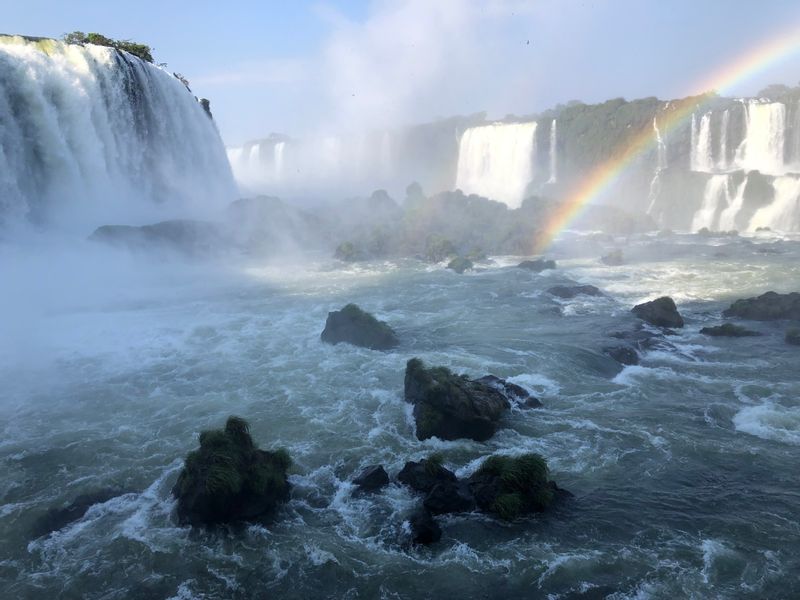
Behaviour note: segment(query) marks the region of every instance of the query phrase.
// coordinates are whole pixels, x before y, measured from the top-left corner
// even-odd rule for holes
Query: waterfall
[[[550,176],[547,183],[557,183],[557,120],[553,119],[550,130],[549,149],[549,162]]]
[[[738,167],[748,171],[753,170],[758,170],[765,174],[780,175],[785,174],[784,153],[786,114],[786,106],[781,103],[763,103],[756,100],[751,100],[745,104],[746,135],[736,152],[736,162]]]
[[[653,127],[657,144],[656,168],[649,187],[647,214],[655,217],[654,213],[655,207],[661,191],[661,173],[667,166],[667,149],[658,126],[657,117],[653,117]]]
[[[69,45],[53,40],[34,40],[0,35],[0,222],[25,219],[81,228],[122,220],[140,220],[184,208],[209,210],[235,197],[235,187],[224,149],[214,123],[183,84],[167,72],[126,53],[95,45]]]
[[[518,207],[524,198],[527,186],[533,178],[533,166],[535,159],[535,140],[536,122],[497,124],[470,128],[465,131],[460,139],[457,169],[456,187],[469,194],[473,193],[504,202],[510,207]]]
[[[713,165],[711,143],[711,113],[707,112],[702,116],[698,127],[695,114],[692,115],[691,140],[691,171],[710,172],[713,170]]]
[[[772,184],[775,194],[773,202],[766,206],[759,208],[752,217],[748,225],[748,229],[753,230],[759,227],[768,227],[778,230],[794,230],[800,222],[800,178],[789,176],[776,177]]]
[[[748,178],[744,178],[737,188],[733,197],[727,200],[727,208],[723,209],[719,218],[719,229],[724,231],[736,229],[736,218],[744,203],[744,194]],[[726,190],[729,188],[726,185]]]
[[[695,214],[692,221],[691,230],[696,231],[704,227],[713,230],[717,228],[721,212],[730,205],[729,186],[729,179],[728,175],[714,175],[708,181],[705,187],[703,201],[701,206]]]
[[[276,181],[281,181],[283,177],[284,167],[284,154],[286,143],[283,141],[276,143],[273,148],[274,162],[274,177]]]
[[[728,109],[723,111],[721,122],[721,126],[719,148],[719,156],[717,162],[717,168],[721,170],[725,170],[728,168],[727,147],[727,140],[730,114]]]

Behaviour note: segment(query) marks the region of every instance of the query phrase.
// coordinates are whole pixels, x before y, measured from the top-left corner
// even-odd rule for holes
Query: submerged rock
[[[33,537],[40,537],[61,529],[73,522],[79,521],[93,505],[103,503],[130,492],[116,488],[103,488],[98,490],[77,496],[71,503],[64,507],[51,509],[45,514],[38,518],[33,527]]]
[[[705,327],[700,330],[700,333],[714,337],[743,337],[760,336],[761,333],[747,329],[741,326],[730,323],[726,323],[721,325],[709,327]]]
[[[512,400],[519,408],[539,408],[543,406],[541,401],[528,393],[524,388],[516,384],[512,383],[490,374],[480,378],[477,381],[491,386],[500,391],[505,395],[507,399]]]
[[[457,257],[451,260],[447,266],[447,268],[454,271],[459,274],[463,274],[467,270],[472,270],[474,266],[472,261],[470,259],[463,257]]]
[[[550,295],[565,299],[570,299],[579,295],[598,296],[603,296],[602,290],[592,285],[575,285],[573,286],[561,285],[550,287],[547,291]]]
[[[412,542],[415,544],[427,545],[437,542],[441,539],[442,532],[440,527],[428,510],[422,508],[413,513],[408,521]]]
[[[444,440],[467,438],[482,442],[488,439],[496,432],[498,419],[510,406],[506,396],[495,387],[479,380],[471,381],[464,375],[455,375],[445,367],[426,368],[420,359],[414,358],[407,362],[404,386],[405,400],[414,405],[413,414],[415,419],[418,439],[423,440],[434,436]]]
[[[419,461],[408,461],[398,475],[398,481],[410,487],[416,491],[428,494],[437,484],[457,482],[457,477],[453,472],[442,466],[441,456],[434,455],[426,459]]]
[[[637,305],[631,311],[638,317],[646,322],[659,327],[679,328],[684,326],[684,321],[677,308],[672,298],[666,296]]]
[[[476,505],[474,497],[467,482],[463,481],[449,481],[436,484],[430,491],[425,498],[423,502],[424,507],[432,514],[437,515],[473,511]]]
[[[622,345],[603,348],[603,352],[618,362],[624,365],[639,365],[639,356],[636,350],[630,346]]]
[[[790,328],[786,333],[785,338],[785,342],[791,345],[795,345],[800,346],[800,328]]]
[[[251,438],[247,422],[240,418],[231,416],[227,421],[224,429],[204,431],[199,436],[200,448],[190,453],[172,491],[177,499],[177,513],[179,522],[193,525],[212,524],[254,519],[271,514],[282,503],[288,500],[290,485],[287,478],[287,470],[291,463],[288,453],[283,449],[272,452],[258,449]]]
[[[624,264],[624,258],[622,250],[616,249],[605,255],[600,258],[600,262],[608,266],[620,266]]]
[[[800,320],[800,293],[796,292],[781,294],[769,291],[760,296],[737,300],[727,309],[722,314],[726,317],[737,317],[754,320]]]
[[[399,341],[393,329],[386,323],[377,319],[354,304],[348,304],[339,311],[329,312],[325,327],[321,335],[321,340],[326,343],[335,344],[343,342],[376,350],[387,350],[397,346]]]
[[[390,480],[388,475],[382,465],[369,465],[353,480],[353,484],[357,486],[363,491],[375,491],[389,484]]]
[[[533,260],[525,260],[518,264],[517,267],[538,273],[549,269],[556,269],[556,263],[554,260],[544,259],[537,259]]]

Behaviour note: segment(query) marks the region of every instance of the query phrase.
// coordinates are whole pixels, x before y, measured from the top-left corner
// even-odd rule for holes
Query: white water
[[[275,144],[274,149],[274,172],[276,181],[280,181],[282,179],[284,170],[284,154],[286,143],[282,141]]]
[[[692,223],[691,230],[696,231],[704,227],[708,228],[712,230],[716,229],[719,221],[721,211],[728,207],[730,202],[729,187],[729,177],[726,175],[714,175],[707,181],[702,204],[694,216]]]
[[[548,183],[557,183],[557,120],[554,118],[551,124],[549,144],[550,143],[549,153],[550,151],[549,159],[550,175]]]
[[[696,116],[692,114],[691,144],[691,167],[692,171],[709,172],[713,171],[713,163],[710,132],[711,128],[711,113],[707,112],[701,118],[698,127]]]
[[[780,175],[785,174],[784,150],[786,119],[786,106],[781,103],[764,103],[754,100],[745,103],[746,136],[737,150],[736,157],[736,166],[747,171],[758,170],[765,174]]]
[[[37,42],[0,35],[0,221],[14,221],[27,218],[85,231],[108,222],[125,222],[212,211],[235,197],[235,187],[221,140],[211,119],[183,84],[167,72],[130,55],[104,47],[68,45],[52,40]]]
[[[745,178],[737,188],[733,197],[727,200],[727,207],[721,213],[719,219],[719,229],[724,231],[736,229],[736,218],[744,203],[744,193],[747,181]],[[724,189],[729,190],[729,186],[727,184]]]
[[[757,210],[749,222],[748,229],[753,230],[759,227],[767,227],[777,230],[785,230],[788,224],[795,224],[800,223],[800,178],[792,176],[776,177],[772,184],[776,195],[772,203]]]
[[[729,110],[726,109],[723,113],[721,126],[720,137],[719,156],[717,162],[717,168],[723,170],[727,169],[728,165],[727,151],[727,143],[730,114]]]
[[[517,208],[524,198],[526,189],[534,174],[536,121],[527,123],[495,124],[471,128],[465,131],[460,141],[457,170],[456,187],[468,194],[476,194],[504,202],[511,208]]]

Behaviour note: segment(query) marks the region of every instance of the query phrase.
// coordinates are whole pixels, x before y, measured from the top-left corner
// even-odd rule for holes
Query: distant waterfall
[[[765,174],[780,175],[785,172],[784,155],[786,116],[786,106],[781,103],[764,103],[755,100],[745,103],[746,134],[745,139],[737,150],[736,161],[738,166],[746,170],[758,170]]]
[[[183,84],[167,72],[126,53],[93,45],[69,45],[53,40],[30,41],[20,37],[0,36],[0,221],[23,219],[77,226],[82,229],[113,220],[136,220],[182,207],[211,209],[236,197],[235,187],[224,149],[214,123]]]
[[[275,180],[279,181],[283,178],[284,168],[284,154],[286,143],[282,141],[275,144],[273,151],[274,157],[274,172]]]
[[[699,127],[697,123],[696,115],[692,114],[691,141],[691,167],[692,171],[711,172],[713,169],[713,164],[711,142],[711,113],[707,112],[701,117]]]
[[[549,163],[550,175],[547,183],[557,183],[557,120],[553,119],[550,130],[549,149]]]
[[[504,202],[512,208],[519,206],[524,198],[527,187],[534,175],[536,122],[495,124],[467,129],[462,136],[460,142],[457,169],[456,187],[469,194],[476,194]]]
[[[759,227],[767,227],[777,230],[785,230],[793,224],[800,224],[800,178],[791,176],[776,177],[772,184],[776,194],[772,203],[757,210],[748,224],[748,229],[754,230]]]
[[[707,181],[702,204],[692,220],[691,230],[695,231],[704,227],[713,230],[718,227],[721,213],[730,204],[729,183],[729,177],[726,175],[714,175]]]
[[[744,194],[747,183],[745,178],[737,188],[732,198],[730,196],[727,201],[727,206],[720,214],[718,227],[720,230],[727,231],[736,229],[736,219],[744,204]],[[729,193],[730,186],[726,185],[726,192]]]

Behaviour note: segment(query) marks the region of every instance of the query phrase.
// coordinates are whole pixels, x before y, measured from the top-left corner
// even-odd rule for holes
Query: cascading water
[[[716,229],[718,225],[721,212],[730,204],[729,183],[729,175],[713,175],[708,181],[704,193],[703,202],[700,208],[694,216],[691,227],[693,231],[703,228]]]
[[[661,189],[660,177],[662,172],[667,166],[667,150],[666,145],[662,137],[657,121],[657,117],[653,117],[653,127],[657,144],[657,159],[655,172],[650,184],[648,199],[648,205],[647,214],[657,218],[657,216],[653,214]]]
[[[48,39],[35,41],[16,36],[0,36],[0,221],[27,219],[84,229],[106,222],[147,219],[179,209],[195,211],[211,210],[235,197],[235,187],[223,145],[212,121],[184,85],[167,72],[126,53],[95,45],[71,45]]]
[[[793,176],[780,176],[773,181],[773,188],[775,192],[774,199],[770,204],[761,208],[756,211],[749,222],[748,229],[753,230],[760,227],[767,227],[777,230],[785,230],[788,225],[800,223],[800,178]]]
[[[744,204],[744,194],[748,179],[744,179],[737,188],[735,193],[732,198],[728,198],[727,203],[727,208],[723,209],[719,217],[719,230],[732,230],[736,229],[736,219]],[[729,190],[729,186],[726,185],[726,190]]]
[[[276,143],[273,149],[274,159],[274,170],[275,180],[279,181],[283,178],[284,166],[284,154],[286,143],[282,141],[277,143]]]
[[[536,122],[504,124],[500,123],[466,129],[460,141],[457,170],[456,187],[469,194],[476,194],[504,202],[510,207],[514,208],[519,206],[524,198],[527,187],[534,175]]]
[[[726,109],[723,112],[721,122],[720,140],[719,151],[719,156],[717,162],[717,169],[724,170],[728,169],[727,147],[727,143],[730,115],[730,111]]]
[[[713,171],[713,164],[711,142],[711,113],[707,112],[701,118],[698,127],[696,116],[692,114],[691,163],[691,167],[692,171],[709,172]]]
[[[766,174],[781,175],[786,171],[784,156],[786,118],[786,106],[782,103],[765,103],[753,100],[745,103],[746,136],[736,153],[736,163],[738,167],[747,171],[756,170]]]
[[[551,124],[549,144],[549,160],[550,176],[547,183],[557,183],[557,120],[554,118]]]

